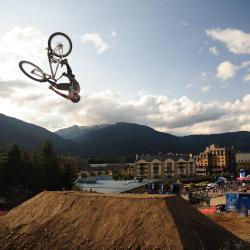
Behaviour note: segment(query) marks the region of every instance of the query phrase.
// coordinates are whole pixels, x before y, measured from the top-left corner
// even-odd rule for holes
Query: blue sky
[[[111,109],[104,115],[99,113],[89,122],[83,104],[77,116],[83,117],[70,122],[82,125],[90,125],[123,120],[129,122],[136,122],[148,125],[160,130],[178,134],[224,132],[230,130],[248,130],[248,124],[249,115],[245,107],[250,88],[249,63],[250,45],[250,17],[249,13],[250,2],[241,0],[202,1],[194,0],[189,1],[171,0],[139,0],[135,1],[100,0],[82,1],[78,0],[68,1],[61,0],[15,1],[9,0],[1,4],[0,14],[1,18],[0,27],[0,38],[18,26],[20,32],[28,26],[46,36],[57,31],[66,32],[71,38],[74,46],[69,61],[82,87],[83,96],[86,94],[84,104],[88,106],[90,102],[98,96],[100,104],[110,98],[111,107],[117,105],[118,110]],[[244,110],[244,123],[230,129],[224,125],[214,126],[219,119],[228,121],[229,117],[236,119],[235,108],[231,106],[238,101],[243,104],[239,109]],[[23,114],[15,105],[10,113],[4,112],[25,119],[53,130],[71,124],[68,122],[59,120],[57,125],[52,125]],[[185,125],[168,110],[169,107],[183,113],[186,119],[197,122]],[[155,112],[145,114],[137,109],[140,102],[136,103],[139,99],[148,104],[140,108],[155,110]],[[103,44],[98,47],[94,45],[93,34],[97,34]],[[225,107],[223,111],[216,109],[216,114],[210,114],[216,105]],[[228,115],[228,104],[233,111]],[[91,113],[97,106],[91,106]],[[39,54],[35,54],[39,63]],[[11,80],[2,77],[3,81]],[[162,106],[157,105],[163,100]],[[124,116],[119,113],[122,109]],[[178,109],[190,105],[188,108]],[[196,110],[202,110],[201,114]],[[133,115],[138,116],[136,120]],[[44,60],[41,65],[45,65]],[[34,113],[39,113],[37,109]],[[155,122],[155,118],[160,121]]]

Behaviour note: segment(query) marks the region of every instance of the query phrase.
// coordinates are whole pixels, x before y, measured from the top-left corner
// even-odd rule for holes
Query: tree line
[[[71,189],[77,177],[78,163],[74,157],[66,156],[57,156],[54,151],[52,143],[48,141],[46,141],[41,151],[31,154],[22,151],[17,144],[14,144],[9,151],[1,150],[0,153],[0,190],[5,191],[13,187],[18,187],[35,192],[39,192],[43,190],[60,190],[64,189],[68,190]]]

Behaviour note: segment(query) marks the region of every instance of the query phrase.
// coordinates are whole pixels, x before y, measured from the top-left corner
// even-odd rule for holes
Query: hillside
[[[108,126],[98,129],[92,130],[74,139],[77,142],[83,145],[84,154],[90,155],[109,156],[118,156],[118,155],[134,157],[136,153],[140,154],[145,152],[156,153],[163,151],[167,151],[178,152],[180,143],[178,137],[168,134],[159,132],[149,127],[141,125],[129,123],[118,123],[113,125]]]
[[[208,146],[214,143],[220,146],[226,146],[230,147],[233,146],[237,151],[248,152],[250,151],[250,132],[246,132],[242,131],[238,132],[206,135],[193,135],[181,137],[174,136],[169,134],[157,131],[149,127],[141,125],[129,123],[118,123],[111,125],[107,125],[104,127],[97,127],[99,128],[85,130],[77,136],[72,139],[83,146],[82,148],[85,155],[98,156],[113,156],[120,155],[134,157],[137,152],[137,154],[148,153],[153,154],[161,152],[188,153],[197,154],[201,152]],[[61,135],[62,137],[67,131],[67,127]]]
[[[67,128],[61,129],[55,132],[58,135],[66,139],[68,139],[72,140],[84,135],[84,134],[100,129],[111,125],[107,125],[103,124],[105,125],[87,126],[81,126],[75,125]]]
[[[11,147],[11,145],[15,143],[19,145],[23,150],[31,151],[38,150],[42,147],[45,141],[48,140],[52,142],[55,149],[58,153],[64,153],[79,154],[79,147],[76,142],[70,141],[63,138],[41,127],[25,122],[21,120],[4,115],[0,113],[0,146],[7,148]]]
[[[50,140],[58,153],[73,154],[84,156],[116,157],[123,156],[134,159],[136,154],[141,154],[145,153],[154,154],[161,152],[186,153],[191,153],[196,154],[201,152],[208,146],[214,143],[221,146],[233,146],[237,151],[246,152],[250,152],[250,132],[240,132],[205,135],[193,135],[181,137],[175,136],[167,133],[159,132],[147,126],[130,123],[118,123],[110,125],[101,125],[90,127],[84,127],[74,126],[59,130],[55,134],[41,127],[10,117],[0,114],[0,146],[6,148],[10,147],[13,143],[17,143],[23,150],[31,151],[40,149],[46,140]]]
[[[185,145],[186,149],[185,150],[192,148],[192,147],[198,150],[198,152],[201,152],[201,150],[204,150],[205,146],[212,145],[210,144],[215,144],[221,146],[226,146],[230,147],[232,146],[238,151],[245,152],[249,152],[250,150],[250,132],[244,131],[239,131],[237,132],[231,132],[218,134],[202,135],[194,135],[186,136],[182,137],[182,141],[183,145]]]
[[[250,245],[200,213],[190,204],[178,196],[173,195],[169,196],[165,195],[109,195],[88,193],[72,192],[44,192],[13,209],[6,215],[0,218],[0,244],[2,249],[124,249],[184,249],[188,250],[213,249],[249,249]]]

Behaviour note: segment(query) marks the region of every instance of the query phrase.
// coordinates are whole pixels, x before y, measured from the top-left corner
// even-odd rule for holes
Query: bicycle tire
[[[49,50],[54,56],[61,57],[65,57],[69,55],[71,53],[72,49],[72,42],[70,38],[64,33],[60,32],[55,32],[57,33],[54,33],[49,37],[48,42],[48,46]],[[69,47],[67,51],[65,53],[61,54],[55,52],[52,45],[52,42],[55,37],[58,37],[61,36],[66,39],[66,40],[68,43],[68,47]]]
[[[20,61],[19,63],[19,67],[24,74],[33,80],[40,82],[46,82],[48,79],[43,71],[36,65],[28,61]],[[33,67],[41,73],[41,77],[43,78],[36,78],[29,73],[24,69],[24,64],[28,64]]]

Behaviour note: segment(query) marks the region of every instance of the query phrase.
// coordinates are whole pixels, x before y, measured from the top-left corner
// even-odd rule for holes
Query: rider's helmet
[[[80,95],[76,94],[71,98],[71,101],[74,103],[78,103],[80,100]]]

